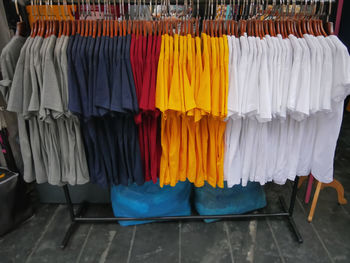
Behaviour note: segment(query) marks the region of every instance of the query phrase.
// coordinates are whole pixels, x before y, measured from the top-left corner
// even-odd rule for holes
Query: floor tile
[[[142,225],[138,225],[136,229],[135,238],[133,245],[130,261],[131,263],[162,262],[164,259],[168,262],[179,262],[179,222],[160,222],[158,223],[153,223]]]

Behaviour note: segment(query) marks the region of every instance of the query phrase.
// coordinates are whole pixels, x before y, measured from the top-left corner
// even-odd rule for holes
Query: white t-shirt
[[[240,141],[242,125],[242,118],[235,119],[229,118],[226,125],[225,138],[225,145],[224,170],[224,178],[227,182],[228,187],[232,187],[234,185],[241,183],[241,164],[242,164],[240,147]]]
[[[290,39],[286,38],[287,39],[283,39],[284,45],[285,43],[285,48],[286,52],[285,59],[283,67],[283,75],[282,94],[282,98],[281,109],[280,118],[285,120],[287,116],[287,105],[289,90],[293,60],[293,51]]]
[[[325,38],[329,43],[332,50],[333,58],[333,71],[332,104],[332,112],[328,113],[320,113],[317,117],[316,127],[317,131],[315,138],[315,142],[311,167],[311,171],[315,178],[321,182],[328,183],[333,180],[333,167],[335,150],[341,126],[344,104],[343,99],[349,94],[350,82],[350,57],[346,48],[342,42],[335,36],[332,35]]]
[[[258,45],[261,50],[261,56],[259,69],[258,84],[258,91],[257,95],[259,99],[257,115],[256,117],[259,122],[264,122],[271,121],[272,117],[271,110],[271,89],[268,68],[267,47],[266,38],[257,41]]]
[[[316,45],[313,40],[313,36],[306,34],[303,35],[304,38],[310,53],[310,92],[313,94],[308,96],[309,98],[309,112],[314,114],[315,110],[316,102],[318,99],[319,94],[318,93],[319,88],[316,84],[316,74],[317,54],[317,50]],[[304,89],[304,86],[300,88]]]
[[[329,112],[331,111],[331,94],[333,79],[333,66],[332,51],[331,47],[326,38],[322,36],[318,36],[317,38],[322,47],[323,53],[323,59],[321,75],[320,90],[320,111]],[[334,46],[332,43],[331,45]]]
[[[273,181],[278,184],[285,184],[287,177],[286,178],[287,172],[287,167],[289,156],[290,153],[287,151],[288,147],[287,148],[288,127],[288,120],[286,119],[287,120],[279,121],[279,138],[276,151],[277,156],[275,166],[275,170],[273,176]]]
[[[350,58],[346,46],[334,35],[328,36],[336,47],[336,51],[334,59],[336,63],[333,63],[333,78],[332,99],[338,102],[343,101],[350,92],[350,61],[349,63]]]
[[[292,46],[293,51],[292,66],[290,74],[290,79],[288,93],[287,108],[289,113],[293,113],[296,110],[298,86],[300,85],[301,66],[301,62],[303,53],[303,50],[297,38],[293,35],[289,35],[290,42]]]
[[[257,91],[256,93],[257,88],[255,85],[257,78],[257,53],[256,38],[254,37],[250,37],[249,35],[248,40],[249,48],[247,72],[245,80],[246,84],[244,92],[245,96],[245,98],[243,102],[243,113],[246,117],[255,115],[257,111],[258,107],[257,102],[258,104]]]
[[[266,35],[265,37],[267,46],[267,54],[268,72],[270,86],[271,96],[270,103],[271,101],[271,110],[272,118],[275,118],[276,106],[276,78],[275,49],[275,44],[270,35]]]
[[[291,115],[295,120],[299,121],[303,120],[309,116],[310,102],[311,74],[310,51],[305,39],[299,38],[298,40],[303,51],[302,59],[300,67],[300,80],[299,85],[297,88],[297,94],[296,107],[295,111]]]
[[[235,36],[228,36],[229,49],[230,55],[229,54],[230,59],[229,66],[229,80],[228,103],[228,113],[227,117],[235,116],[233,117],[235,118],[240,115],[240,109],[239,105],[240,96],[240,92],[238,84],[238,53],[240,49],[240,45],[237,45],[236,38]]]
[[[248,56],[250,52],[249,47],[247,36],[246,33],[245,35],[240,37],[241,54],[240,59],[238,65],[239,65],[238,70],[238,80],[239,90],[242,91],[240,98],[239,104],[240,106],[240,113],[243,118],[244,116],[244,108],[245,104],[244,102],[246,98],[247,83],[246,78],[247,73],[248,69],[248,65],[251,66],[248,63]]]

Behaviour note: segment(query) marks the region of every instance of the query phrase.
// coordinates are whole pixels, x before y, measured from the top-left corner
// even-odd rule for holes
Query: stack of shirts
[[[135,118],[136,123],[138,126],[138,132],[142,163],[144,176],[146,181],[152,180],[155,184],[157,182],[159,174],[160,154],[161,156],[159,111],[155,108],[155,98],[157,71],[161,42],[161,35],[153,35],[149,32],[142,35],[137,33],[132,34],[130,52],[130,57],[133,73],[136,91],[140,112]],[[136,25],[141,26],[141,24]]]
[[[20,53],[16,67],[11,88],[9,92],[7,110],[18,113],[20,143],[24,164],[24,178],[28,183],[35,180],[39,183],[49,182],[54,185],[60,185],[66,183],[73,184],[83,184],[89,181],[89,177],[84,146],[82,140],[79,121],[75,116],[71,115],[67,107],[68,103],[67,58],[65,50],[70,37],[62,35],[58,37],[52,34],[31,36],[27,39]]]
[[[187,179],[198,187],[203,186],[205,181],[214,187],[223,187],[224,183],[223,171],[224,159],[224,136],[226,123],[223,121],[227,114],[228,66],[229,49],[226,36],[212,37],[202,33],[201,37],[194,37],[190,34],[184,35],[177,34],[173,35],[163,34],[158,67],[156,95],[156,107],[162,112],[161,137],[162,153],[160,167],[160,186],[169,185],[174,186],[179,180],[183,182]]]
[[[89,36],[82,31],[72,35],[69,39],[67,51],[68,63],[69,109],[80,117],[84,139],[87,150],[87,158],[92,182],[105,186],[121,184],[126,185],[133,182],[144,184],[144,176],[142,170],[137,128],[134,121],[134,115],[138,113],[138,105],[132,69],[130,59],[130,53],[131,35],[121,35],[121,24],[117,21],[104,21],[105,30],[102,36],[100,31],[96,36]]]
[[[319,181],[327,183],[333,181],[333,161],[336,144],[341,124],[343,109],[343,101],[350,91],[350,59],[347,49],[336,36],[313,36],[306,34],[301,39],[291,35],[286,39],[281,36],[273,37],[266,35],[263,39],[245,35],[238,38],[234,36],[228,36],[229,51],[229,83],[227,128],[225,136],[225,178],[230,186],[241,183],[244,187],[249,180],[264,184],[270,180],[283,185],[287,179],[294,180],[296,175],[307,175],[311,172]]]

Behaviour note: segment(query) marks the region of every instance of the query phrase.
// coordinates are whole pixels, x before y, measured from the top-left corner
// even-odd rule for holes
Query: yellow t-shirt
[[[164,64],[163,71],[164,75],[163,79],[165,91],[164,92],[164,101],[165,113],[168,109],[169,97],[169,93],[170,87],[169,89],[170,83],[169,78],[170,66],[170,62],[169,55],[170,51],[169,47],[169,43],[171,36],[170,36],[167,34],[165,34],[164,37]]]
[[[166,33],[162,38],[161,52],[163,52],[164,62],[163,64],[159,64],[158,69],[157,82],[156,92],[157,96],[161,96],[161,91],[163,98],[155,98],[159,103],[158,108],[162,107],[164,109],[159,109],[163,112],[161,118],[161,143],[162,151],[160,163],[159,180],[161,188],[162,186],[170,184],[169,169],[169,133],[169,129],[167,119],[167,111],[168,89],[169,91],[168,82],[168,77],[169,55],[169,37]],[[161,77],[160,75],[162,71],[163,75]],[[159,68],[161,65],[164,68]]]
[[[155,97],[156,101],[155,104],[158,109],[162,112],[166,111],[165,110],[165,105],[164,101],[166,97],[165,90],[166,92],[167,88],[164,84],[164,76],[165,78],[164,69],[164,48],[165,44],[164,43],[165,35],[162,35],[161,40],[161,48],[159,56],[157,72],[156,89],[156,93]]]
[[[184,36],[183,62],[183,83],[185,107],[186,115],[193,116],[193,111],[196,107],[196,104],[194,96],[194,83],[191,82],[192,76],[193,63],[194,63],[193,59],[192,50],[192,44],[191,35],[187,35],[186,37]]]
[[[181,112],[182,110],[182,99],[183,97],[180,90],[181,81],[179,69],[179,37],[176,33],[174,36],[174,43],[173,60],[173,64],[171,80],[170,85],[169,96],[168,109]]]
[[[196,65],[196,70],[199,70],[198,91],[198,95],[196,98],[196,102],[197,108],[201,110],[201,115],[208,115],[211,111],[211,81],[210,66],[211,68],[210,61],[210,55],[211,51],[209,49],[208,45],[209,41],[208,40],[208,36],[204,33],[202,33],[202,40],[203,52],[201,52],[201,59],[202,65]],[[198,47],[198,50],[202,48]]]
[[[218,88],[219,94],[219,98],[218,102],[219,106],[219,116],[220,118],[224,118],[225,98],[224,99],[225,93],[225,85],[226,77],[224,67],[224,55],[225,57],[224,48],[223,37],[219,37],[217,38],[219,46],[217,47],[219,47],[217,51],[219,56],[218,55],[218,60],[220,76],[219,84]]]
[[[194,121],[197,122],[201,119],[201,111],[199,103],[199,99],[200,95],[199,94],[201,87],[201,80],[203,68],[202,65],[201,39],[199,37],[195,37],[195,46],[194,44],[195,50],[195,56],[194,71],[193,77],[195,78],[193,79],[194,85],[194,95],[196,104],[196,108],[194,112]]]
[[[226,118],[228,111],[227,103],[228,97],[229,76],[229,53],[228,40],[226,35],[223,36],[224,40],[224,64],[225,82],[225,89],[223,98],[224,98],[224,111],[223,117]]]
[[[218,44],[218,38],[216,37],[212,37],[210,38],[211,46],[211,51],[212,49],[211,56],[212,60],[211,61],[211,77],[212,75],[211,82],[211,114],[216,117],[220,116],[219,98],[220,88],[220,73],[219,64],[218,62],[220,58],[220,56],[218,56],[219,45]]]

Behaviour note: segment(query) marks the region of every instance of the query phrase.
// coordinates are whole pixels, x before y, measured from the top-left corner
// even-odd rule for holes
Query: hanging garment
[[[21,149],[25,167],[24,178],[28,183],[35,180],[39,183],[48,182],[55,185],[60,185],[65,183],[76,184],[83,184],[89,181],[85,152],[80,134],[80,126],[75,117],[70,115],[66,106],[68,104],[66,75],[67,69],[66,54],[62,53],[68,44],[66,36],[59,36],[51,35],[44,38],[40,36],[29,37],[21,51],[16,68],[9,96],[7,109],[18,113]]]
[[[336,36],[314,36],[306,34],[301,39],[291,35],[286,39],[279,35],[274,37],[267,35],[263,39],[242,35],[238,45],[233,41],[234,37],[228,38],[230,55],[229,71],[231,75],[229,79],[228,111],[227,126],[225,137],[225,153],[224,176],[229,186],[237,184],[246,185],[249,180],[262,184],[272,181],[283,185],[287,179],[294,180],[296,175],[305,176],[311,172],[318,180],[329,183],[333,180],[333,163],[335,148],[341,124],[344,98],[349,94],[350,58],[346,48]],[[254,97],[248,94],[255,94],[257,105]]]
[[[162,153],[160,167],[160,182],[161,186],[169,184],[173,186],[179,181],[188,180],[198,186],[203,186],[205,181],[214,187],[223,187],[224,177],[223,173],[224,159],[224,136],[226,123],[223,121],[227,114],[228,72],[228,61],[229,57],[227,37],[210,37],[203,33],[201,39],[190,34],[181,35],[176,33],[172,36],[165,34],[162,38],[160,56],[158,66],[158,71],[156,95],[156,106],[162,113],[162,133],[161,137]],[[204,44],[202,53],[201,40]]]
[[[115,34],[111,32],[112,33],[100,36],[85,36],[78,33],[70,37],[67,49],[68,65],[68,79],[69,99],[68,108],[80,118],[84,140],[87,150],[87,158],[92,182],[105,186],[121,184],[126,185],[135,182],[140,185],[144,183],[145,178],[142,171],[139,138],[133,116],[138,113],[139,109],[130,55],[131,35],[124,36]]]

